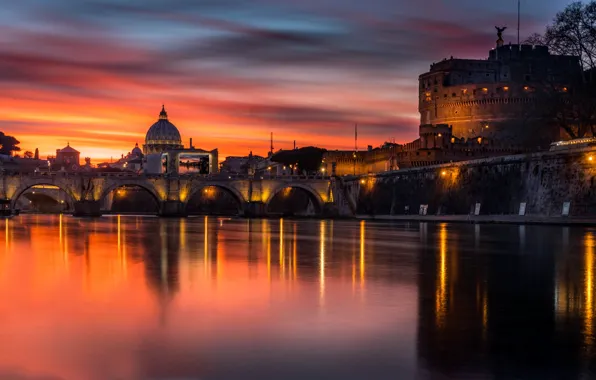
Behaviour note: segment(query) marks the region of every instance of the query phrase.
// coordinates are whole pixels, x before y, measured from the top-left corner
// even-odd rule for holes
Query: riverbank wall
[[[357,187],[356,215],[397,215],[420,214],[422,204],[427,215],[519,215],[521,204],[525,204],[525,215],[546,216],[562,216],[568,202],[568,216],[596,217],[596,147],[563,152],[548,152],[507,156],[402,170],[354,178],[346,182],[346,186]]]

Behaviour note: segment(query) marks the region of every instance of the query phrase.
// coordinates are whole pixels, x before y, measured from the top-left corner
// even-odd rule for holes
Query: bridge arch
[[[112,183],[103,190],[98,200],[103,207],[109,194],[122,188],[139,188],[143,190],[151,196],[155,203],[157,210],[159,210],[160,204],[162,200],[153,184],[149,182],[129,181],[123,181],[121,182],[117,181]]]
[[[17,202],[22,195],[27,191],[32,188],[36,186],[52,186],[56,187],[60,190],[65,193],[68,199],[66,204],[70,207],[74,207],[74,204],[77,200],[77,198],[72,191],[68,186],[64,186],[53,182],[53,181],[46,180],[44,181],[35,181],[29,182],[25,184],[21,184],[14,193],[11,199],[11,207],[12,209],[16,208]]]
[[[237,210],[239,215],[243,215],[243,208],[245,201],[243,196],[238,190],[233,187],[226,184],[218,183],[212,183],[206,182],[199,185],[193,186],[189,192],[187,197],[184,203],[184,210],[188,211],[189,204],[192,199],[198,194],[206,189],[210,187],[214,187],[219,189],[230,195],[234,200],[237,206]]]
[[[268,213],[272,201],[276,198],[276,196],[286,189],[298,189],[305,193],[315,208],[315,213],[320,214],[323,212],[324,202],[319,193],[309,185],[300,183],[283,183],[275,188],[270,194],[268,198],[265,202],[265,209]]]

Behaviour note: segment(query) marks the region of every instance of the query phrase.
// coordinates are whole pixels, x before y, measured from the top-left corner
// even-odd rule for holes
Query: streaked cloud
[[[353,125],[358,122],[360,145],[379,145],[389,138],[405,142],[417,137],[417,77],[433,62],[449,56],[485,57],[495,38],[493,24],[510,24],[516,20],[515,7],[458,0],[448,3],[440,0],[404,1],[374,0],[365,3],[342,0],[299,1],[181,0],[161,1],[71,0],[25,0],[7,5],[0,16],[0,105],[0,127],[7,133],[17,135],[24,149],[39,147],[43,156],[66,144],[65,137],[85,155],[102,158],[129,151],[155,120],[162,103],[186,140],[193,136],[196,145],[206,149],[220,148],[220,156],[266,152],[270,130],[278,139],[276,147],[290,148],[294,139],[302,146],[313,145],[349,149],[353,144]],[[550,16],[543,2],[527,0],[523,30],[538,31]],[[551,4],[552,12],[564,5]],[[474,18],[464,16],[473,9]]]

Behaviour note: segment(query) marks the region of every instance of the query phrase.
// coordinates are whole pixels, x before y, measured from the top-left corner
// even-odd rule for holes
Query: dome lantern
[[[168,118],[167,113],[165,109],[165,105],[162,104],[162,109],[159,115],[159,120],[168,120]]]

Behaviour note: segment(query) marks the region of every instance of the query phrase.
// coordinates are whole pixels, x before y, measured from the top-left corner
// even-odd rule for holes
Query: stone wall
[[[571,201],[570,215],[596,215],[596,150],[584,149],[573,152],[555,153],[543,153],[509,156],[397,171],[358,179],[360,187],[356,204],[358,214],[386,215],[391,214],[405,214],[408,206],[410,214],[417,214],[421,204],[428,204],[428,214],[467,214],[472,212],[475,203],[481,203],[481,214],[517,214],[521,202],[527,202],[527,214],[544,215],[560,215],[564,201]]]

